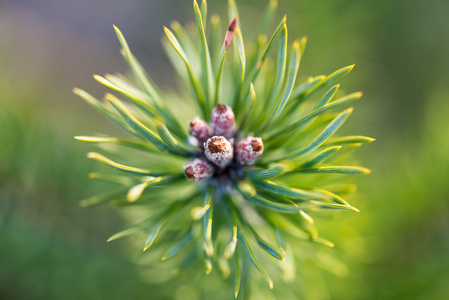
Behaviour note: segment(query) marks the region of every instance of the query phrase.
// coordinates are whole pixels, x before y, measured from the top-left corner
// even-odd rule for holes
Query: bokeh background
[[[78,201],[105,188],[86,176],[97,167],[85,155],[92,147],[73,140],[73,135],[89,135],[97,132],[110,133],[114,130],[107,121],[71,92],[73,87],[80,87],[99,97],[105,91],[90,75],[128,71],[119,53],[119,45],[111,24],[121,28],[134,52],[158,84],[166,88],[173,86],[173,71],[164,55],[160,41],[163,34],[162,26],[176,20],[185,23],[193,20],[191,1],[179,0],[76,0],[1,0],[0,8],[0,299],[208,299],[210,294],[183,279],[164,281],[157,270],[145,270],[135,264],[140,248],[126,240],[106,244],[105,239],[127,225],[117,210],[109,206],[82,209]],[[296,267],[302,283],[301,293],[291,298],[320,299],[449,299],[449,57],[449,0],[350,0],[332,1],[280,0],[278,18],[287,11],[290,36],[309,36],[308,46],[299,71],[304,75],[328,74],[341,67],[356,63],[355,69],[342,80],[342,88],[350,92],[360,90],[365,93],[344,130],[377,138],[375,142],[359,149],[356,157],[374,172],[370,175],[358,178],[359,190],[350,202],[360,209],[361,213],[345,213],[333,219],[325,218],[318,220],[321,235],[338,244],[330,253],[338,262],[332,272],[314,265]],[[264,5],[258,0],[238,0],[240,13],[246,34],[255,28]],[[206,277],[202,283],[225,299],[232,299],[221,284]],[[226,0],[208,0],[209,10],[226,17]]]

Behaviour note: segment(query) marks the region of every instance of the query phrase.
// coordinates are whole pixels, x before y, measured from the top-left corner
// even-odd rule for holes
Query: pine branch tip
[[[160,104],[172,96],[158,88],[131,52],[121,31],[116,25],[112,25],[120,43],[120,53],[133,72],[135,78],[128,80],[120,75],[92,75],[94,80],[111,89],[103,98],[97,98],[78,88],[73,88],[73,92],[114,122],[142,140],[127,139],[105,136],[73,136],[78,141],[123,146],[152,153],[159,150],[155,155],[175,154],[186,160],[188,168],[179,164],[177,171],[171,169],[171,161],[166,171],[155,168],[142,169],[138,166],[129,166],[107,148],[87,153],[88,158],[125,172],[134,177],[104,173],[88,173],[89,179],[102,180],[128,186],[79,201],[81,207],[109,203],[126,206],[140,199],[145,202],[155,195],[148,188],[156,179],[171,183],[172,187],[188,194],[195,202],[200,194],[206,195],[201,206],[172,203],[187,210],[186,220],[191,224],[204,219],[204,239],[195,244],[196,250],[202,252],[204,272],[209,275],[217,263],[224,277],[225,270],[237,271],[233,289],[235,298],[239,295],[242,267],[239,252],[234,254],[236,246],[241,246],[248,257],[256,265],[270,289],[274,289],[274,282],[257,261],[250,247],[243,228],[247,221],[262,248],[279,261],[290,261],[296,254],[286,257],[288,242],[283,236],[286,226],[274,216],[275,212],[287,213],[296,218],[300,224],[291,224],[305,227],[303,238],[333,248],[335,244],[319,237],[314,226],[314,221],[301,207],[302,199],[311,200],[310,211],[317,212],[323,209],[357,210],[338,195],[351,193],[351,185],[329,185],[330,192],[311,185],[309,191],[292,184],[272,182],[278,176],[289,173],[311,173],[370,174],[371,170],[360,166],[320,165],[322,161],[343,147],[349,149],[376,140],[362,135],[332,137],[355,109],[348,104],[364,96],[361,92],[345,95],[332,102],[340,87],[339,79],[353,70],[355,63],[329,74],[310,77],[295,87],[297,70],[308,40],[307,36],[292,39],[293,43],[287,43],[287,15],[277,14],[278,0],[268,0],[257,40],[256,51],[251,51],[245,56],[243,37],[241,33],[242,20],[238,16],[236,0],[227,0],[229,17],[222,20],[216,13],[208,16],[206,0],[192,0],[195,20],[199,29],[203,56],[198,63],[190,42],[190,27],[175,20],[163,26],[165,36],[163,42],[164,47],[172,46],[184,63],[197,101],[202,121],[206,123],[205,143],[190,130],[186,131],[176,113],[172,116],[170,108]],[[228,216],[232,230],[232,239],[222,238],[228,244],[221,254],[221,239],[212,235],[212,227],[212,220],[217,220],[212,212],[213,190],[222,173],[230,182]],[[221,101],[218,86],[222,80],[224,87],[237,83],[234,103],[228,103],[236,110],[232,122],[233,134],[219,134],[219,126],[209,125],[216,123],[209,115],[211,108]],[[277,242],[274,246],[263,241],[250,226],[251,218],[245,221],[240,213],[245,210],[239,200],[251,202],[274,212],[260,213],[260,218],[265,218],[276,234]],[[267,141],[266,154],[254,167],[246,169],[240,144],[245,136],[254,133],[258,139],[280,136],[275,142]],[[311,121],[313,117],[325,128],[310,144],[297,150],[288,142],[288,133],[282,128],[303,130],[301,125]],[[255,107],[256,97],[254,83],[258,80],[270,80],[275,75],[272,90],[257,96],[263,102],[266,98],[276,110],[272,121],[274,129],[263,123],[264,114],[256,116],[260,111],[243,114]],[[213,137],[219,137],[230,144],[226,158],[233,162],[232,167],[213,161],[208,147],[200,147]],[[288,117],[295,112],[297,103],[319,93],[322,88],[327,90],[312,112],[290,126]],[[164,261],[169,260],[193,239],[197,239],[196,225],[187,225],[189,232],[179,243],[156,258]],[[234,50],[227,62],[235,65],[241,73],[241,82],[236,81],[225,71],[221,79],[221,66],[235,36]],[[195,181],[190,173],[199,174],[212,186],[205,194],[203,188],[186,190],[177,179]],[[110,236],[105,242],[110,242],[147,227],[153,220],[151,216],[142,223]],[[144,244],[143,253],[151,247],[165,222],[171,213],[161,219]],[[207,170],[203,177],[202,169],[191,171],[191,164],[200,159]],[[272,51],[279,44],[276,74],[272,74],[276,61],[271,60]],[[277,24],[274,33],[267,34],[272,26],[271,21],[282,16],[281,22]],[[337,106],[341,108],[334,114],[321,114]],[[206,40],[207,33],[212,33],[210,52]],[[218,64],[212,64],[211,58],[221,57]],[[206,23],[211,23],[212,31],[206,32]],[[290,203],[277,203],[278,195],[280,200],[287,199]],[[236,139],[235,146],[229,142],[232,136]],[[241,298],[247,295],[243,284]],[[251,151],[259,151],[251,144]],[[236,267],[229,266],[235,259]],[[298,101],[286,103],[289,98]],[[293,202],[293,196],[301,201]],[[295,152],[289,154],[290,146]],[[178,267],[172,274],[180,272]],[[286,147],[281,146],[286,141]]]

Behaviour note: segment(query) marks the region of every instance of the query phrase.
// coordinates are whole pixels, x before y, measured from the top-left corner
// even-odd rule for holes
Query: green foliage
[[[168,221],[154,244],[146,253],[141,251],[149,231],[110,243],[104,243],[108,236],[153,215],[144,211],[145,203],[159,199],[170,199],[160,186],[153,186],[135,202],[127,202],[126,197],[129,187],[142,183],[141,179],[85,159],[85,152],[94,150],[125,164],[146,169],[159,168],[161,152],[151,144],[133,137],[139,143],[125,152],[141,153],[139,147],[155,151],[147,155],[119,155],[124,149],[120,142],[85,144],[69,138],[80,133],[104,138],[98,131],[130,141],[123,132],[68,92],[75,81],[97,96],[102,87],[89,85],[89,74],[100,69],[116,70],[117,56],[110,56],[108,36],[102,34],[92,43],[96,31],[110,30],[101,24],[81,33],[73,21],[49,22],[46,16],[60,18],[61,11],[48,1],[39,3],[39,7],[10,3],[3,7],[0,30],[2,35],[0,84],[1,90],[0,135],[0,295],[6,299],[148,299],[229,299],[233,297],[234,283],[241,279],[240,299],[448,299],[448,252],[447,223],[448,168],[447,107],[448,92],[446,83],[448,36],[447,1],[418,1],[411,4],[406,1],[313,1],[281,0],[280,10],[289,14],[288,27],[290,36],[306,33],[310,38],[297,80],[300,87],[309,83],[308,74],[331,71],[356,59],[357,68],[346,78],[334,98],[358,88],[364,91],[363,101],[357,102],[356,111],[341,130],[341,136],[327,139],[320,151],[332,146],[332,140],[343,147],[333,155],[329,165],[359,165],[349,154],[364,140],[350,134],[363,134],[379,137],[376,142],[357,151],[357,157],[374,170],[370,177],[359,177],[357,192],[353,185],[328,182],[344,179],[340,174],[303,174],[300,185],[316,187],[319,180],[327,190],[343,197],[361,210],[360,214],[329,210],[316,213],[308,211],[320,233],[336,245],[333,249],[310,243],[304,233],[293,229],[267,236],[258,230],[264,240],[284,251],[285,263],[279,264],[260,248],[248,229],[249,242],[256,257],[275,282],[275,290],[270,290],[258,272],[232,240],[233,233],[225,232],[216,254],[226,245],[235,245],[238,266],[231,261],[228,265],[232,274],[222,279],[223,260],[212,261],[214,269],[208,276],[203,273],[201,260],[186,259],[198,245],[198,238],[193,239],[173,258],[161,263],[159,258],[187,234],[190,223],[171,229],[175,218]],[[168,69],[164,64],[161,72],[157,55],[129,34],[143,28],[153,28],[161,19],[170,20],[171,10],[141,1],[128,8],[136,18],[141,10],[146,17],[140,18],[138,29],[132,19],[103,0],[105,5],[85,2],[82,7],[98,15],[105,15],[125,29],[132,49],[156,80],[165,86],[173,86],[172,81],[166,81]],[[255,49],[250,32],[257,32],[262,15],[259,1],[238,0],[248,55]],[[215,37],[216,27],[213,14],[207,27],[213,67],[216,71],[227,22],[224,17]],[[108,205],[83,209],[79,207],[78,198],[124,187],[112,203],[119,211]],[[176,121],[183,112],[195,116],[183,102],[188,94],[184,86],[164,100],[166,107],[182,107],[173,112]],[[124,85],[136,95],[138,82],[115,74],[103,77],[117,86]],[[231,44],[223,68],[223,75],[230,71],[229,64],[238,59]],[[144,30],[145,40],[153,41],[151,49],[163,31]],[[273,80],[276,70],[276,44],[270,55]],[[105,107],[133,132],[118,113],[108,103]],[[311,105],[298,112],[297,118],[313,111],[316,106]],[[209,10],[219,12],[222,4],[209,2]],[[191,2],[176,1],[188,14]],[[157,246],[165,237],[172,239],[165,249]],[[191,205],[199,208],[204,198],[197,198]],[[182,158],[169,170],[177,173]],[[185,30],[198,32],[193,21]],[[266,95],[258,91],[257,97],[265,102]],[[227,90],[227,80],[222,80],[221,90]],[[280,169],[276,163],[265,173]],[[235,82],[240,79],[239,73],[233,73]],[[182,123],[181,130],[187,135],[186,126]],[[292,167],[283,161],[282,168]],[[44,16],[44,10],[52,12]],[[258,180],[274,180],[270,177]]]
[[[166,47],[169,57],[174,61],[181,59],[186,69],[176,68],[181,81],[180,95],[192,109],[176,119],[177,108],[163,105],[162,99],[171,98],[168,92],[159,91],[132,53],[123,35],[118,28],[114,27],[123,49],[122,53],[133,72],[138,86],[119,76],[93,76],[96,80],[128,99],[124,102],[112,94],[106,94],[104,104],[77,88],[74,92],[118,124],[141,140],[127,140],[105,137],[77,137],[77,139],[89,142],[124,146],[124,151],[109,154],[130,161],[134,155],[145,156],[156,155],[178,168],[177,172],[149,167],[143,168],[124,165],[97,153],[89,153],[89,157],[129,174],[132,185],[113,175],[104,174],[98,177],[129,186],[126,198],[122,200],[123,191],[104,194],[83,200],[83,206],[109,202],[137,206],[150,217],[128,229],[113,235],[108,242],[141,231],[145,237],[144,251],[152,247],[165,249],[161,259],[166,260],[175,256],[190,260],[191,255],[182,250],[192,241],[203,241],[192,247],[194,257],[202,258],[207,275],[217,263],[225,278],[233,272],[236,298],[242,281],[248,283],[248,272],[240,260],[243,253],[261,273],[272,290],[273,282],[262,266],[269,257],[276,258],[278,264],[284,264],[287,243],[283,236],[288,236],[295,232],[303,239],[329,246],[333,244],[319,237],[312,218],[307,212],[322,212],[330,209],[358,211],[338,195],[323,189],[324,181],[318,181],[312,186],[302,186],[301,179],[309,174],[336,173],[350,175],[370,173],[368,169],[354,166],[339,166],[334,154],[349,144],[368,142],[373,140],[365,137],[349,137],[330,139],[348,118],[353,109],[349,108],[337,115],[329,114],[330,110],[359,99],[362,93],[355,93],[332,100],[340,85],[333,86],[318,100],[314,96],[352,70],[353,66],[343,68],[327,76],[318,76],[297,84],[296,80],[301,59],[305,50],[306,38],[294,42],[289,53],[286,17],[282,19],[268,42],[258,37],[255,51],[245,52],[251,44],[243,41],[237,4],[229,0],[229,27],[224,36],[221,49],[217,62],[212,62],[212,57],[216,58],[219,45],[209,45],[207,39],[207,3],[203,0],[201,9],[194,0],[194,12],[198,33],[187,31],[178,23],[173,23],[173,33],[169,28],[164,29],[170,48]],[[195,157],[197,151],[178,124],[185,124],[197,112],[206,120],[210,119],[209,112],[218,103],[225,103],[233,106],[240,132],[260,134],[267,146],[263,157],[254,165],[246,168],[242,177],[229,184],[213,179],[198,184],[183,179],[182,159],[175,162],[175,157],[187,159]],[[276,7],[275,1],[270,1],[260,27],[262,34],[266,34]],[[172,246],[169,238],[162,238],[170,232],[178,232],[180,227],[187,234]],[[253,239],[266,256],[257,259],[251,245]],[[278,44],[275,76],[272,77],[272,50]],[[225,60],[233,40],[235,45],[230,55],[239,58]],[[161,189],[161,197],[152,197],[157,186]],[[218,17],[214,17],[212,29],[217,31]],[[204,201],[202,206],[195,205],[202,193]],[[305,107],[314,107],[313,112],[305,114]],[[195,52],[193,46],[199,43],[201,51]],[[230,233],[233,238],[228,243],[224,237]],[[222,223],[223,219],[228,219],[229,227]],[[279,242],[278,247],[272,244],[275,239]],[[202,227],[197,221],[203,218]],[[186,93],[181,92],[188,86]]]

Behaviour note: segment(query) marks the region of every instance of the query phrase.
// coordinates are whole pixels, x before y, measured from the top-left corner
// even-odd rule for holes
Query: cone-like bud
[[[212,134],[212,130],[208,124],[203,120],[198,117],[196,117],[190,122],[189,127],[189,133],[198,140],[200,144],[204,143]]]
[[[233,138],[235,131],[235,116],[231,107],[227,105],[222,104],[218,104],[212,111],[212,123],[213,127],[214,135],[223,136],[227,138]]]
[[[187,179],[193,181],[200,181],[208,178],[212,176],[214,172],[214,169],[206,159],[202,158],[198,158],[188,162],[183,168],[184,168],[184,172]]]
[[[254,164],[257,159],[262,155],[264,149],[262,139],[258,137],[253,137],[249,136],[249,137],[239,141],[236,147],[236,158],[238,162],[244,165],[250,165]]]
[[[223,136],[214,136],[210,138],[204,144],[204,152],[207,158],[212,162],[218,166],[222,168],[226,167],[228,165],[232,162],[233,156],[233,147],[231,143]]]

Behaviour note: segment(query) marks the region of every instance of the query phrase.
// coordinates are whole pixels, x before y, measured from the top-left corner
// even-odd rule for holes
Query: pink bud
[[[204,143],[212,134],[212,131],[208,124],[203,120],[198,117],[196,117],[190,122],[189,127],[189,133],[194,137],[200,142],[200,144]]]
[[[223,136],[227,138],[233,137],[235,132],[235,116],[230,106],[222,104],[218,104],[212,111],[212,123],[214,131],[214,135]]]
[[[250,165],[254,164],[257,159],[262,155],[264,147],[263,146],[262,139],[258,137],[253,137],[249,136],[249,137],[239,141],[236,147],[236,158],[238,162],[244,165]]]
[[[204,144],[204,152],[206,156],[209,160],[217,165],[222,168],[226,167],[228,165],[232,162],[233,156],[233,149],[232,145],[225,137],[221,136],[214,136],[210,138]]]
[[[200,181],[208,178],[212,176],[214,172],[214,168],[208,163],[206,159],[202,158],[198,158],[191,161],[190,161],[183,167],[186,178],[191,181]]]

